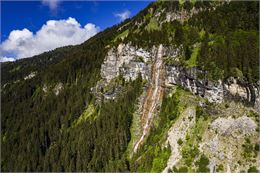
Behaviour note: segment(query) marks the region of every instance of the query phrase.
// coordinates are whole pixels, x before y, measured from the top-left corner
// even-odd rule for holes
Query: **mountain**
[[[101,32],[80,45],[64,47],[29,58],[1,64],[2,77],[1,90],[1,126],[1,171],[54,171],[129,172],[244,172],[256,172],[260,170],[259,141],[260,86],[259,75],[259,2],[237,1],[204,2],[200,1],[158,1],[152,3],[134,17]]]

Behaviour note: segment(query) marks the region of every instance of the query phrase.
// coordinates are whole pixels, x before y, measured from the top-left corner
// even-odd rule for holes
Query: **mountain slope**
[[[2,108],[2,126],[1,137],[2,151],[1,170],[9,171],[102,171],[181,172],[194,172],[223,171],[230,172],[248,170],[254,172],[259,168],[259,111],[260,104],[259,67],[259,45],[258,36],[259,2],[175,2],[158,1],[151,4],[136,16],[102,32],[80,45],[62,48],[27,59],[2,64],[1,104]]]

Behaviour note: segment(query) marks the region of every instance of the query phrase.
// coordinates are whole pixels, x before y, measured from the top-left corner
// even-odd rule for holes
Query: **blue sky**
[[[133,16],[148,5],[152,1],[69,1],[47,0],[40,1],[27,1],[23,2],[19,1],[0,1],[1,5],[1,18],[2,16],[1,30],[0,61],[13,60],[23,58],[44,52],[61,46],[78,44],[108,27],[118,23],[125,19]],[[29,53],[27,49],[31,50]]]

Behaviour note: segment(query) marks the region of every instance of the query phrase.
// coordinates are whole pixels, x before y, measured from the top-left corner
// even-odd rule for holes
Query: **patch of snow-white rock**
[[[139,73],[141,73],[142,77],[146,79],[150,78],[149,77],[149,71],[151,67],[146,64],[150,61],[151,61],[151,53],[141,48],[134,47],[129,44],[119,44],[117,48],[113,48],[109,50],[104,62],[101,67],[101,77],[106,80],[105,81],[109,82],[110,81],[121,73],[126,80],[132,80],[136,79]],[[138,58],[143,60],[141,61],[137,61]]]

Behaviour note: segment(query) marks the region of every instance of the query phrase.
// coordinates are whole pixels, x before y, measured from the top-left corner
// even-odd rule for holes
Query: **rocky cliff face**
[[[167,66],[166,69],[166,84],[167,86],[174,85],[179,85],[187,89],[194,94],[199,95],[206,98],[211,102],[214,102],[219,103],[223,101],[223,95],[222,81],[219,81],[214,83],[209,81],[197,79],[196,74],[199,70],[195,68],[187,69],[183,67],[179,66]]]
[[[224,81],[220,80],[214,82],[207,79],[199,79],[196,74],[201,71],[197,67],[190,68],[186,68],[182,66],[178,65],[165,65],[165,85],[171,87],[169,86],[176,85],[181,86],[196,95],[206,98],[209,102],[216,103],[220,103],[227,99],[238,100],[243,102],[248,103],[254,106],[257,111],[260,107],[260,89],[259,85],[260,81],[256,84],[249,84],[242,80],[231,77]],[[130,44],[119,44],[119,46],[115,48],[110,49],[106,57],[101,69],[101,75],[103,79],[107,83],[116,77],[120,75],[127,81],[136,79],[140,72],[142,78],[150,82],[151,78],[151,72],[152,64],[155,60],[156,53],[156,49],[155,47],[149,50],[144,49],[135,47]],[[180,52],[180,48],[164,47],[164,52],[163,57],[168,57],[175,58],[178,62],[178,56]]]
[[[100,87],[100,83],[103,83],[103,86],[109,85],[112,80],[120,75],[127,81],[131,80],[135,80],[140,73],[144,80],[148,81],[147,85],[148,87],[147,91],[145,91],[145,97],[142,108],[142,115],[139,117],[141,121],[142,127],[142,134],[139,139],[135,142],[133,150],[134,154],[138,150],[140,145],[144,142],[145,137],[148,135],[153,117],[157,113],[157,109],[160,105],[164,90],[162,86],[164,85],[164,69],[163,58],[164,52],[164,48],[161,44],[159,47],[154,46],[151,50],[146,50],[139,48],[134,47],[129,44],[120,44],[117,48],[113,48],[109,51],[104,63],[101,68],[101,75],[102,79],[96,88]],[[115,89],[115,92],[110,94],[111,97],[107,97],[107,93],[103,94],[105,99],[114,99],[114,96],[117,91]]]
[[[187,89],[194,94],[207,98],[210,102],[217,103],[221,103],[225,99],[230,99],[239,100],[252,105],[258,110],[259,110],[260,89],[259,84],[248,84],[241,80],[231,77],[224,81],[218,80],[220,81],[214,82],[210,81],[206,79],[199,79],[196,75],[199,70],[196,68],[187,69],[183,67],[179,66],[166,66],[166,85],[179,85]]]
[[[149,80],[151,71],[151,63],[154,59],[154,50],[148,51],[145,50],[141,48],[137,48],[128,44],[119,44],[118,48],[113,48],[109,51],[101,68],[101,76],[106,82],[110,82],[112,78],[118,77],[120,73],[127,81],[131,79],[132,80],[136,79],[139,73],[141,73],[143,79]]]

